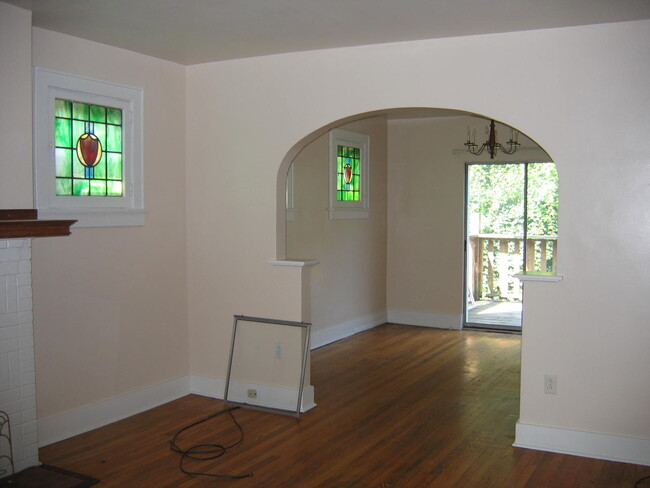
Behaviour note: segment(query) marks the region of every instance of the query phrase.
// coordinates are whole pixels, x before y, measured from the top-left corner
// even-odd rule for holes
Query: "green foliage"
[[[524,214],[524,198],[525,164],[486,164],[470,166],[469,179],[469,212],[472,217],[480,216],[480,234],[498,234],[512,236],[523,236]],[[555,163],[528,163],[528,235],[553,236],[557,235],[558,200],[558,179]]]

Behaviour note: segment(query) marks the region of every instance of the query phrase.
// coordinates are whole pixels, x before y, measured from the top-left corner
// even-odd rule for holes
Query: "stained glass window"
[[[123,174],[122,109],[55,98],[55,162],[56,196],[83,196],[122,197],[124,189]]]
[[[361,201],[361,148],[341,145],[337,145],[337,201]]]
[[[330,205],[329,211],[330,219],[345,219],[368,218],[369,214],[369,186],[370,182],[369,175],[369,148],[370,140],[368,135],[354,132],[343,129],[337,128],[330,131],[329,143],[330,151],[329,163],[330,175],[329,199]]]

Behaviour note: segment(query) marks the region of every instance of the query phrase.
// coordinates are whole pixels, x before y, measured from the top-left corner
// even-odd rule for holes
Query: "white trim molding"
[[[316,265],[321,262],[317,259],[280,259],[278,260],[271,260],[267,261],[273,266],[292,267],[311,267]]]
[[[77,227],[127,226],[139,226],[145,223],[143,161],[143,128],[144,94],[142,88],[36,67],[34,71],[34,194],[35,206],[41,216],[58,219],[77,219]],[[56,173],[55,104],[57,98],[100,106],[117,108],[122,111],[122,177],[123,191],[122,196],[64,196],[56,194]]]
[[[53,416],[38,420],[38,446],[42,447],[84,433],[156,407],[190,394],[195,394],[217,399],[223,399],[225,387],[225,379],[198,375],[189,375],[174,380],[151,386]],[[310,385],[304,388],[301,408],[301,412],[305,412],[315,407],[314,396],[314,387]],[[278,392],[273,391],[269,393],[278,397]]]
[[[333,129],[329,135],[330,152],[329,157],[330,162],[329,169],[329,213],[330,219],[356,219],[369,217],[370,201],[369,197],[370,185],[370,178],[369,173],[370,169],[369,154],[370,140],[368,135],[353,132],[341,129]],[[338,151],[339,146],[353,147],[360,149],[360,201],[340,201],[337,197]]]
[[[462,330],[462,315],[458,314],[445,314],[389,309],[388,312],[388,322],[392,323],[444,329],[457,330]]]
[[[563,280],[564,277],[565,276],[550,272],[532,272],[524,272],[518,273],[513,276],[522,282],[558,282]]]
[[[518,422],[516,426],[516,437],[513,446],[518,447],[613,461],[650,466],[650,439],[591,432],[529,424]]]
[[[313,323],[310,337],[312,350],[326,345],[375,327],[387,323],[387,317],[385,312],[378,313],[369,315],[350,320],[343,323],[332,326],[322,329],[314,329]]]
[[[184,377],[144,388],[60,414],[38,420],[39,448],[123,419],[179,398],[189,393],[190,377]]]

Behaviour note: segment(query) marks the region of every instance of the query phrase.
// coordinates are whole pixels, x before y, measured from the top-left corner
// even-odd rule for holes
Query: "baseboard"
[[[225,379],[194,375],[184,377],[118,396],[107,400],[42,419],[37,420],[38,436],[38,446],[42,447],[89,431],[123,419],[177,399],[189,394],[195,394],[218,399],[223,399],[225,384]],[[301,408],[301,412],[305,412],[316,406],[314,399],[314,387],[310,385],[304,388]],[[269,395],[282,398],[282,392],[272,391]]]
[[[60,414],[38,420],[38,446],[42,447],[114,422],[166,403],[181,397],[189,393],[189,377],[184,377],[124,394],[110,399]]]
[[[382,312],[361,317],[319,330],[312,330],[311,335],[311,349],[315,349],[372,328],[383,324],[387,322],[387,316],[386,312]]]
[[[223,399],[225,388],[225,379],[196,375],[189,375],[189,393],[208,397],[212,398]]]
[[[650,466],[650,439],[614,435],[535,425],[518,422],[516,426],[516,437],[513,446],[592,458]]]
[[[462,315],[450,314],[444,314],[425,312],[420,312],[389,309],[387,313],[388,322],[391,323],[409,325],[456,330],[460,330],[462,325]]]

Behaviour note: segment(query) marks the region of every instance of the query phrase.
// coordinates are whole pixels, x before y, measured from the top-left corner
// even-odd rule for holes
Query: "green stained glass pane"
[[[65,178],[56,178],[56,196],[70,196],[72,193],[72,180]]]
[[[117,197],[121,197],[122,195],[122,182],[120,181],[108,181],[107,184],[107,190],[108,196]]]
[[[352,181],[352,183],[355,189],[359,189],[360,187],[360,176],[358,175],[354,175]]]
[[[75,153],[73,158],[72,156],[72,169],[73,177],[76,178],[85,178],[85,166],[82,165]]]
[[[71,105],[72,105],[71,101],[59,99],[55,99],[55,117],[62,117],[71,118],[72,112]]]
[[[76,102],[72,102],[73,114],[73,118],[86,121],[89,120],[89,105],[84,103]]]
[[[354,157],[357,159],[360,159],[360,148],[355,148],[355,153]]]
[[[55,118],[55,145],[59,147],[66,147],[68,148],[73,147],[72,143],[71,126],[71,122],[69,119]]]
[[[89,180],[83,179],[74,179],[73,182],[73,189],[72,194],[76,196],[84,196],[89,195],[89,190],[90,186],[89,184]]]
[[[114,108],[107,108],[107,122],[111,124],[121,125],[122,123],[122,110]]]
[[[104,123],[106,120],[106,108],[101,106],[90,105],[90,121],[96,122],[100,122]]]
[[[358,159],[354,159],[352,165],[353,174],[360,174],[359,161]]]
[[[106,145],[105,150],[109,151],[122,152],[122,138],[121,127],[112,125],[107,125]]]
[[[337,157],[337,172],[342,174],[344,165],[343,158],[341,157]]]
[[[107,178],[114,180],[122,180],[122,155],[118,153],[106,153],[107,159]]]
[[[68,178],[72,176],[72,149],[55,148],[55,175],[58,177],[68,177]]]
[[[106,196],[106,192],[107,186],[105,180],[90,180],[90,195],[97,196]]]
[[[337,155],[338,157],[342,157],[343,155],[343,146],[339,145],[337,147]]]
[[[106,159],[103,155],[100,161],[94,168],[94,176],[92,176],[96,179],[106,179],[107,168],[106,167]]]
[[[103,150],[105,150],[106,140],[106,125],[104,124],[96,123],[95,122],[93,131],[94,135],[98,138],[102,146]]]
[[[76,148],[77,142],[80,136],[85,133],[85,122],[81,121],[73,120],[72,125],[72,147]]]

